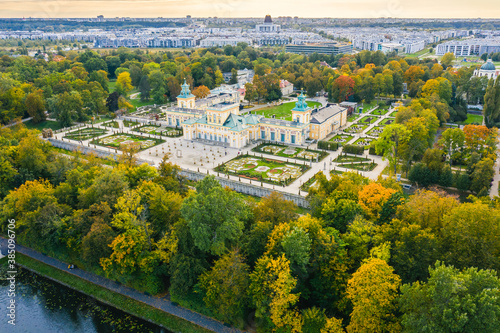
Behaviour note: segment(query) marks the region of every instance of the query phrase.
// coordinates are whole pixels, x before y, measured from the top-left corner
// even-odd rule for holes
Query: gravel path
[[[119,284],[113,281],[103,277],[77,268],[73,269],[68,269],[68,264],[40,253],[29,248],[16,244],[16,251],[32,258],[93,283],[115,292],[129,297],[166,312],[170,314],[183,319],[214,332],[229,333],[237,333],[242,331],[226,326],[221,322],[214,319],[174,304],[166,298],[162,298],[146,295],[136,290]],[[7,241],[4,237],[0,237],[0,249],[6,249]]]

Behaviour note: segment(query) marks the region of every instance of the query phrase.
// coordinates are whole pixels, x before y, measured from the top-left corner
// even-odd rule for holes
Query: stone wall
[[[265,197],[269,195],[273,192],[279,192],[285,199],[293,202],[300,207],[309,208],[309,203],[304,196],[283,192],[278,189],[271,189],[257,185],[250,184],[241,182],[234,180],[222,177],[215,176],[215,177],[223,187],[228,187],[237,192],[253,196],[260,197]],[[203,179],[207,174],[195,171],[188,170],[182,169],[180,174],[190,180],[194,181],[198,181]]]

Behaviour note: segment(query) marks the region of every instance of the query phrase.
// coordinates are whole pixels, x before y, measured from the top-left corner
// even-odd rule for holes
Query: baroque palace
[[[347,114],[347,109],[335,104],[329,104],[318,109],[314,109],[308,106],[303,93],[299,96],[295,106],[292,110],[292,121],[264,117],[260,115],[250,114],[240,114],[239,93],[235,91],[226,91],[220,88],[213,90],[207,98],[197,100],[190,90],[188,84],[184,82],[181,93],[177,98],[177,107],[161,107],[169,126],[182,126],[185,139],[207,141],[233,148],[241,148],[257,140],[274,141],[278,143],[297,145],[305,145],[307,139],[321,140],[335,130],[346,124]]]

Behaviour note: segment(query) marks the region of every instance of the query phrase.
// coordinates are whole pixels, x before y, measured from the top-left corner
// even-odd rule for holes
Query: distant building
[[[243,86],[247,83],[251,83],[255,74],[254,70],[251,70],[245,69],[243,70],[238,70],[237,73],[237,83],[239,86]],[[232,72],[224,72],[223,75],[224,81],[228,84],[232,77]]]
[[[484,39],[473,38],[466,40],[450,41],[437,45],[436,50],[436,55],[441,56],[447,53],[452,53],[456,56],[468,56],[475,55],[479,56],[485,53],[489,54],[491,53],[500,52],[500,39]]]
[[[331,43],[317,43],[313,44],[293,45],[290,44],[285,46],[285,51],[289,53],[303,54],[307,55],[315,53],[322,54],[332,55],[343,54],[348,54],[352,53],[352,44],[348,43],[333,42]]]
[[[273,23],[270,15],[266,15],[264,20],[264,24],[256,25],[256,29],[255,27],[256,32],[265,33],[276,33],[280,31],[282,26],[274,24]]]
[[[494,78],[492,79],[496,79],[500,74],[500,70],[497,70],[491,59],[488,59],[487,62],[482,65],[479,69],[475,69],[473,75],[477,77],[486,77],[489,79]]]
[[[293,89],[294,85],[288,81],[286,80],[280,80],[280,89],[282,93],[283,96],[287,96],[293,93]]]

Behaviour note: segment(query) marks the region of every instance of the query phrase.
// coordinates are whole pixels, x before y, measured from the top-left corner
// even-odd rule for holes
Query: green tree
[[[484,103],[483,114],[485,118],[485,122],[488,127],[494,126],[496,122],[498,122],[500,115],[500,79],[494,80],[492,77],[488,82],[488,83],[484,97]]]
[[[453,53],[447,52],[441,59],[441,63],[445,69],[446,68],[449,67],[455,59],[455,55]]]
[[[148,76],[142,76],[142,78],[140,80],[139,86],[138,88],[140,92],[140,97],[141,101],[146,101],[150,99],[151,85],[150,87]]]
[[[398,173],[397,172],[397,164],[399,163],[401,152],[401,146],[407,141],[410,134],[406,126],[399,124],[393,124],[386,126],[384,130],[380,135],[379,139],[375,141],[375,146],[377,154],[383,153],[384,157],[388,159],[391,165],[394,169],[394,174]]]
[[[500,298],[498,298],[498,292],[500,285],[496,272],[487,270],[479,270],[473,267],[460,271],[452,266],[446,266],[438,261],[435,266],[429,268],[430,277],[426,283],[416,282],[410,285],[406,284],[401,287],[402,295],[400,299],[401,310],[403,311],[402,324],[405,332],[415,333],[420,332],[477,332],[492,333],[498,331],[500,314]]]
[[[45,110],[45,104],[41,90],[31,93],[26,96],[26,101],[25,101],[28,114],[33,118],[33,123],[40,123],[46,119]]]
[[[242,196],[234,191],[223,189],[218,182],[213,176],[206,176],[197,186],[197,194],[186,198],[182,206],[181,211],[182,215],[187,221],[193,237],[195,245],[202,251],[220,256],[237,243],[243,232],[244,224],[247,219],[249,219],[251,213]]]

